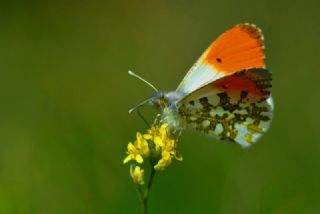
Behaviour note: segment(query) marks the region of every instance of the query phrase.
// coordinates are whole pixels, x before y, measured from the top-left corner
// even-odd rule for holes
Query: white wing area
[[[176,91],[181,93],[184,94],[188,94],[215,80],[225,76],[223,73],[214,70],[212,66],[200,63],[197,62],[188,72],[176,90]]]

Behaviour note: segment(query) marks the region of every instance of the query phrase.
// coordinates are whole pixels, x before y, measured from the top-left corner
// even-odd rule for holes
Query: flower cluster
[[[156,170],[163,170],[172,163],[172,158],[182,161],[182,156],[177,150],[177,141],[169,131],[168,124],[164,124],[159,124],[154,125],[148,130],[146,134],[142,134],[138,132],[136,135],[136,139],[134,143],[129,142],[127,149],[127,155],[123,162],[124,164],[130,161],[134,161],[139,164],[143,163],[145,159],[150,159],[152,163],[156,163],[152,167]],[[133,169],[131,169],[131,177],[133,178],[134,182],[143,185],[143,177],[144,171],[138,165]]]

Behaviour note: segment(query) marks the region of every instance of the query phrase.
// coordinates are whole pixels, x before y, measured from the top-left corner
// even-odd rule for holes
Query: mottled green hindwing
[[[255,91],[249,88],[252,92],[245,90],[228,90],[226,87],[226,91],[216,90],[212,90],[212,86],[208,86],[198,93],[191,95],[192,99],[186,99],[179,105],[178,112],[183,121],[191,128],[209,135],[221,140],[225,140],[239,143],[241,145],[246,147],[257,141],[267,130],[270,124],[272,118],[273,102],[270,95],[271,83],[271,75],[269,80],[262,84],[262,80],[255,80],[255,84],[261,92],[264,92],[264,95],[258,95],[254,93]],[[232,81],[224,81],[228,84],[223,86],[232,88],[236,86]],[[229,78],[229,79],[236,79],[239,84],[239,73],[238,76]],[[244,77],[248,79],[248,74]],[[205,96],[200,96],[201,94],[205,94]],[[211,89],[211,93],[207,92]]]

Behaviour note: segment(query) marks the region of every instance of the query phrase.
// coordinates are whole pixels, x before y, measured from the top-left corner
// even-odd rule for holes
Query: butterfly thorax
[[[150,101],[150,104],[154,106],[160,110],[161,112],[161,122],[163,123],[167,123],[170,129],[175,131],[179,131],[183,129],[185,127],[185,123],[183,119],[179,113],[179,106],[180,108],[179,102],[183,96],[183,94],[176,91],[172,91],[174,92],[158,92],[154,94]]]

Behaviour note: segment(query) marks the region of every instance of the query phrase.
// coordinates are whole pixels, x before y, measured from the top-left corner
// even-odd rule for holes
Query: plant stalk
[[[143,209],[143,213],[146,214],[148,214],[148,201],[151,189],[156,171],[153,166],[152,162],[150,162],[151,166],[151,170],[149,179],[147,187],[144,191],[139,184],[137,187],[137,188],[141,202],[142,202]]]

